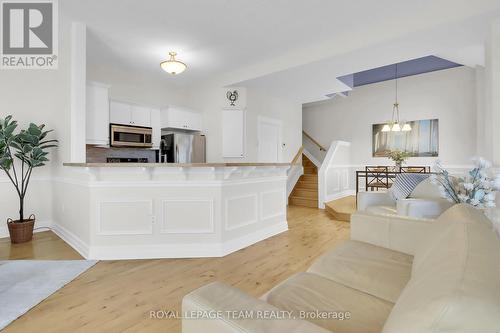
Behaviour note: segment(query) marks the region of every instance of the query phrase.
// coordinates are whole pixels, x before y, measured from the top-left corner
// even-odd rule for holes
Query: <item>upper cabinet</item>
[[[126,103],[114,101],[110,101],[110,123],[119,124],[131,125],[131,105]]]
[[[222,109],[222,154],[224,158],[244,158],[245,156],[246,122],[244,109],[228,108]]]
[[[164,129],[179,129],[195,131],[202,131],[202,117],[201,113],[192,110],[184,107],[170,106],[169,107],[161,110],[161,127]]]
[[[114,101],[110,101],[110,123],[147,127],[151,127],[151,108],[146,107],[122,102]]]
[[[88,81],[86,87],[86,143],[93,145],[109,145],[109,86],[96,82]]]
[[[131,105],[131,124],[135,126],[151,127],[151,108],[135,105]]]

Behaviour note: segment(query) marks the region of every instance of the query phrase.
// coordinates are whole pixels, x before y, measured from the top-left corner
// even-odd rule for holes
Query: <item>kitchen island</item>
[[[66,176],[55,180],[55,198],[54,207],[57,223],[54,223],[54,231],[86,258],[103,260],[108,259],[183,258],[190,257],[220,257],[287,230],[286,211],[286,190],[288,163],[214,163],[192,164],[126,163],[64,163]]]

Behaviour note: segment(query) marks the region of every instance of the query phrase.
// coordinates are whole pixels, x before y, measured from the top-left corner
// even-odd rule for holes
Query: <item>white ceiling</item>
[[[487,17],[482,16],[472,19],[464,20],[451,24],[446,25],[446,29],[439,27],[419,31],[380,43],[368,46],[313,62],[276,72],[260,77],[240,82],[237,85],[259,89],[263,91],[272,91],[275,95],[295,100],[302,103],[307,103],[325,100],[329,94],[347,91],[352,89],[336,78],[344,75],[432,55],[436,55],[448,60],[472,67],[484,65],[484,41],[487,35],[489,26]]]
[[[484,27],[478,28],[484,17],[496,16],[500,6],[500,0],[424,0],[414,1],[388,0],[359,0],[355,1],[323,0],[149,0],[65,0],[59,2],[63,13],[88,25],[88,61],[91,66],[114,67],[137,71],[178,86],[190,86],[209,81],[226,85],[241,82],[248,85],[257,84],[272,87],[287,81],[291,85],[297,78],[296,72],[308,82],[311,92],[306,94],[304,101],[342,87],[330,78],[332,74],[359,71],[372,64],[407,59],[381,59],[385,52],[380,51],[381,46],[397,45],[410,48],[412,52],[401,51],[396,58],[406,57],[431,51],[429,47],[416,53],[415,47],[426,46],[430,36],[425,37],[425,32],[439,32],[445,38],[451,28],[456,34],[461,32],[460,26],[464,22],[482,33]],[[459,48],[467,48],[468,61],[473,61],[484,35],[472,37],[467,33],[465,37],[452,35],[449,49],[441,45],[443,53],[453,58]],[[178,59],[188,63],[188,71],[173,78],[160,70],[159,62],[166,59],[170,50],[178,51]],[[331,80],[330,87],[315,87],[314,82]],[[379,56],[374,62],[370,50],[379,49]],[[416,43],[408,43],[404,36],[415,36]],[[298,71],[286,72],[291,68],[307,64]],[[326,67],[330,70],[321,74]]]

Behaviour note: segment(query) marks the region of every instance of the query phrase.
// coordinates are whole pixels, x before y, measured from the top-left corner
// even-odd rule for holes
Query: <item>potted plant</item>
[[[52,130],[44,131],[45,125],[35,125],[32,122],[26,130],[22,130],[17,133],[15,131],[18,125],[16,121],[12,120],[12,116],[8,116],[4,119],[0,119],[0,168],[5,172],[15,188],[19,198],[19,219],[15,220],[8,218],[7,223],[12,244],[30,241],[32,239],[35,217],[32,213],[26,220],[24,209],[25,198],[30,181],[33,169],[39,167],[44,166],[45,162],[49,161],[47,157],[48,153],[47,149],[57,146],[57,140],[47,140],[46,137]]]
[[[402,165],[410,156],[411,155],[407,152],[396,150],[392,151],[390,151],[388,155],[389,159],[390,159],[395,162],[396,170],[398,172],[402,171],[401,170]]]

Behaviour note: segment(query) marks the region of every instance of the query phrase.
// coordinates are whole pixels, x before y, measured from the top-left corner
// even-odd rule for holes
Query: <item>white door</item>
[[[280,162],[281,156],[280,152],[281,140],[281,121],[265,117],[258,117],[258,162],[273,163]]]
[[[136,105],[132,105],[131,108],[131,124],[135,126],[151,127],[151,109],[146,107]]]
[[[119,124],[130,125],[131,123],[131,109],[129,104],[114,101],[110,101],[110,122],[115,124]]]

